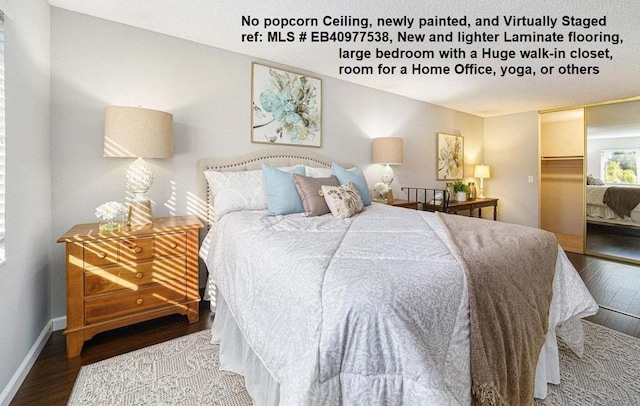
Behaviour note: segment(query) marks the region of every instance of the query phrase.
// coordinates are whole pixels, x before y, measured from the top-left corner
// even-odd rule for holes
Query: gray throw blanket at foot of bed
[[[558,245],[554,235],[543,230],[492,221],[438,213],[438,217],[445,226],[455,255],[465,271],[469,293],[472,392],[476,405],[531,405],[533,401],[536,364],[546,336]]]
[[[629,217],[633,209],[640,204],[640,187],[624,186],[612,186],[607,188],[603,197],[603,203],[607,205],[614,213],[622,218]]]

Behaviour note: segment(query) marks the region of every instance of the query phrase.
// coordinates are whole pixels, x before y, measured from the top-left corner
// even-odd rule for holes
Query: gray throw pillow
[[[326,214],[330,212],[329,208],[325,200],[322,190],[322,186],[339,186],[337,178],[333,175],[326,178],[315,178],[294,174],[293,177],[295,185],[303,205],[304,211],[307,216],[318,216]]]

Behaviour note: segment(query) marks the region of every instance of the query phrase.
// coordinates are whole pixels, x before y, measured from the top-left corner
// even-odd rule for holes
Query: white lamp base
[[[150,200],[141,200],[134,199],[130,203],[128,218],[128,224],[134,226],[145,225],[153,223],[153,219],[152,206]]]
[[[128,168],[126,173],[127,187],[132,190],[135,196],[130,203],[128,219],[128,224],[133,226],[146,225],[153,223],[153,219],[152,206],[150,201],[146,196],[146,191],[150,189],[154,180],[153,174],[148,163],[141,158],[137,158]]]
[[[388,185],[389,185],[393,182],[394,178],[394,174],[392,168],[387,164],[383,167],[382,174],[382,181]]]

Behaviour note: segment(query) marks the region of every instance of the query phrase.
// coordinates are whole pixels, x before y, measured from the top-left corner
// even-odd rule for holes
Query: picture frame
[[[437,180],[455,180],[464,178],[464,140],[463,136],[443,133],[437,133],[437,146],[436,151],[437,173]]]
[[[313,147],[322,147],[322,127],[321,122],[322,104],[321,100],[322,92],[320,79],[256,63],[252,63],[251,110],[251,142],[278,145],[289,145]]]

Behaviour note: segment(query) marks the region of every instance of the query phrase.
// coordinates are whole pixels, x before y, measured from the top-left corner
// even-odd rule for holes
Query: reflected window
[[[601,150],[601,176],[606,184],[638,184],[638,160],[640,157],[640,148],[636,149],[621,149]]]

